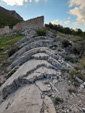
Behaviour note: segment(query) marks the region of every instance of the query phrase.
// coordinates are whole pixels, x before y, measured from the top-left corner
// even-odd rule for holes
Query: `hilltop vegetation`
[[[1,7],[0,8],[0,28],[3,28],[5,26],[9,26],[11,28],[16,24],[21,21],[20,19],[16,18],[11,14],[8,12],[11,12]],[[17,12],[16,14],[18,15]]]
[[[82,57],[85,56],[85,32],[84,32],[80,29],[79,29],[76,31],[72,29],[68,28],[64,28],[63,26],[59,25],[54,25],[52,23],[46,24],[47,29],[48,27],[53,33],[54,31],[54,35],[57,36],[61,37],[61,41],[62,43],[65,42],[64,45],[65,47],[66,45],[65,44],[69,45],[70,40],[72,44],[71,47],[70,49],[69,47],[69,52],[73,53],[74,54],[80,56],[78,57]]]
[[[85,36],[85,32],[84,32],[80,29],[76,29],[76,31],[73,29],[68,28],[70,27],[64,27],[60,25],[54,25],[51,23],[47,24],[45,24],[46,27],[60,32],[66,34],[76,35],[81,36]]]

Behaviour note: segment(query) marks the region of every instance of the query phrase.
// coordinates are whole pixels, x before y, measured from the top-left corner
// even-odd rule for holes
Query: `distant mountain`
[[[1,28],[7,25],[11,27],[13,27],[13,25],[14,25],[23,20],[23,19],[17,12],[13,10],[11,11],[4,8],[0,6],[0,28]]]

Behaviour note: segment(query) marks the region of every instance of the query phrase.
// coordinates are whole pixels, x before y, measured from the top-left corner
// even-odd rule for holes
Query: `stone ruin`
[[[0,29],[0,36],[2,36],[6,34],[10,34],[11,33],[20,31],[26,29],[32,29],[33,28],[38,29],[36,28],[40,29],[43,28],[44,24],[44,16],[40,16],[42,17],[39,17],[25,21],[23,21],[19,23],[14,26],[13,25],[13,29],[10,29],[9,26],[5,26],[4,28]]]
[[[5,26],[5,27],[0,29],[0,36],[4,36],[3,35],[11,33],[11,28],[10,30],[9,26]]]
[[[23,21],[19,23],[13,27],[13,31],[19,31],[24,29],[28,29],[35,28],[35,29],[40,28],[38,29],[43,28],[44,24],[44,17],[42,16],[40,17],[39,17],[25,21]]]

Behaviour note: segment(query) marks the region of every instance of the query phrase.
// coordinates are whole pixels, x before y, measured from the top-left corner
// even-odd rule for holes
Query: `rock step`
[[[34,37],[34,36],[29,38],[27,37],[23,38],[23,39],[15,44],[16,46],[17,44],[19,48],[23,48],[21,47],[28,45],[29,43],[36,42],[38,39],[38,41],[41,40],[49,40],[53,42],[54,40],[55,42],[55,38],[47,36],[40,36]]]
[[[30,70],[26,73],[26,75],[19,76],[18,78],[14,78],[14,80],[12,79],[12,81],[10,83],[8,82],[8,85],[7,84],[1,89],[1,91],[6,92],[7,91],[7,93],[6,94],[9,94],[19,87],[18,86],[21,86],[21,84],[32,84],[32,83],[35,83],[35,81],[37,81],[37,80],[47,79],[47,78],[50,79],[50,78],[53,78],[54,75],[54,79],[56,77],[57,80],[57,74],[60,74],[58,73],[57,69],[55,69],[53,66],[47,66],[45,64],[37,65],[37,67],[34,68],[34,69]],[[46,72],[44,72],[45,71],[45,69],[47,70],[48,69],[50,70]],[[42,71],[40,72],[41,69],[40,68],[43,68]],[[40,74],[37,74],[38,72],[40,72]],[[33,73],[34,73],[34,76],[33,76]],[[35,72],[36,70],[37,72]],[[37,69],[40,69],[40,70]],[[44,68],[46,68],[44,69]],[[38,71],[37,70],[38,70]],[[52,71],[53,70],[53,71]],[[54,73],[54,74],[53,74]],[[4,95],[4,94],[3,95]]]
[[[21,112],[25,113],[29,113],[27,112],[32,113],[42,113],[43,110],[44,113],[48,112],[46,113],[56,113],[55,108],[52,101],[49,97],[45,95],[43,96],[43,93],[41,92],[37,86],[33,84],[34,85],[29,85],[29,86],[27,85],[21,88],[19,88],[14,95],[14,96],[11,97],[4,101],[0,107],[0,113],[12,113],[10,112],[15,113],[23,113]],[[46,87],[48,86],[43,86],[45,87]],[[40,85],[41,86],[42,88],[42,85]],[[43,97],[42,99],[42,95]]]
[[[63,60],[63,62],[59,60],[58,62],[58,60],[59,56],[55,55],[48,50],[45,50],[48,48],[44,48],[42,47],[40,48],[36,48],[31,50],[27,52],[22,56],[13,62],[7,69],[7,71],[9,71],[15,67],[17,64],[17,66],[21,65],[31,59],[33,58],[31,57],[35,54],[40,53],[45,53],[50,56],[49,57],[48,60],[49,58],[48,62],[49,62],[53,65],[55,65],[59,67],[60,68],[62,68],[61,64],[63,64],[63,67],[64,65],[67,69],[68,67],[67,62],[66,64]],[[52,58],[51,59],[51,57],[52,57]],[[46,59],[47,59],[47,58],[46,57]],[[45,60],[45,59],[44,58],[44,60]],[[52,63],[52,61],[53,61],[53,62]]]
[[[30,43],[27,45],[23,47],[10,57],[10,59],[16,58],[22,55],[26,52],[34,48],[43,47],[50,47],[51,46],[53,41],[51,40],[40,40]]]

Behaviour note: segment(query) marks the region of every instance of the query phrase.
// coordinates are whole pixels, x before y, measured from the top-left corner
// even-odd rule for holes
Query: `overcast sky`
[[[70,27],[76,29],[74,28],[79,28],[83,30],[84,32],[85,30],[85,0],[0,0],[0,6],[1,6],[9,10],[16,10],[16,12],[18,12],[23,18],[25,20],[32,18],[34,18],[38,16],[43,16],[41,15],[45,16],[45,23],[47,23],[51,22],[55,24],[60,24],[64,26],[65,27]]]

